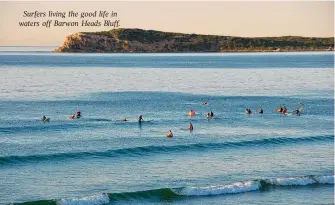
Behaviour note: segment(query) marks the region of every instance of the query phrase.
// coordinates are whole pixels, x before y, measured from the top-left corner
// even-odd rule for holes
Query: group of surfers
[[[68,116],[69,119],[78,119],[82,117],[81,112],[79,109],[75,114]],[[42,121],[45,122],[50,122],[50,118],[49,118],[44,115],[43,114]]]
[[[81,112],[79,110],[76,112],[77,113],[70,116],[68,117],[71,119],[77,119],[81,118]]]
[[[78,119],[82,117],[81,112],[78,110],[76,113],[68,117],[71,119]],[[284,114],[288,113],[287,112],[287,108],[284,106],[279,106],[281,107],[273,111],[278,112]],[[210,120],[212,117],[213,119],[214,114],[211,110],[210,112],[208,112],[206,116],[207,120]],[[188,112],[188,116],[192,117],[196,115],[195,110],[191,110]],[[294,112],[292,112],[298,116],[300,116],[301,108],[294,110]],[[43,114],[42,121],[45,122],[50,122],[50,118],[48,118],[44,115]],[[142,115],[139,115],[138,119],[138,123],[140,123],[144,122],[143,117]],[[190,121],[188,130],[191,132],[194,130],[192,123]],[[246,108],[245,110],[245,114],[252,114],[252,112],[250,108]],[[172,138],[173,136],[173,134],[171,130],[169,130],[167,134],[167,137]],[[264,114],[262,113],[264,112],[261,106],[258,110],[259,115],[260,114]],[[121,121],[125,122],[129,121],[125,118]],[[201,105],[206,105],[209,103],[207,102],[206,102]]]
[[[278,112],[285,115],[287,114],[287,108],[284,106],[279,106],[281,107],[275,110],[274,111],[274,112]],[[298,108],[294,110],[293,113],[294,114],[298,116],[300,116],[300,115],[302,108]],[[252,114],[252,112],[250,108],[246,108],[245,110],[245,114]],[[259,115],[260,114],[264,114],[262,113],[264,112],[261,106],[258,110]]]
[[[138,119],[138,123],[140,123],[144,122],[143,117],[142,115],[139,115]],[[125,118],[120,121],[126,122],[129,121]]]
[[[168,139],[169,138],[172,138],[173,136],[173,134],[171,130],[169,130],[167,134]],[[188,130],[191,132],[193,131],[193,126],[191,122],[190,121]]]

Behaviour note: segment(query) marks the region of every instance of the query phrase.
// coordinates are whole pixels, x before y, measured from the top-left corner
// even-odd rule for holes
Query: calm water
[[[38,204],[244,204],[331,204],[334,200],[334,106],[334,54],[329,52],[319,53],[258,53],[236,54],[59,54],[15,51],[0,51],[0,204],[30,202]],[[283,115],[272,111],[284,103],[290,113]],[[80,108],[83,118],[74,120],[67,118]],[[292,115],[292,110],[303,107],[301,116]],[[243,113],[246,106],[255,112],[249,116]],[[51,118],[50,123],[43,123],[40,118],[44,115]],[[214,111],[214,118],[206,120],[206,112]],[[191,118],[186,113],[193,108],[197,114]],[[166,138],[167,130],[172,130],[174,138]],[[145,122],[138,124],[137,117],[142,114]],[[194,127],[193,133],[187,130],[190,121]],[[261,105],[265,114],[255,114]],[[207,100],[209,105],[200,105]],[[125,117],[128,121],[122,122]]]

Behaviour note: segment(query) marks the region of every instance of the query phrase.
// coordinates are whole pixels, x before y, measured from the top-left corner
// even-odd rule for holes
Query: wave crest
[[[239,149],[237,148],[264,145],[277,145],[293,143],[301,143],[323,141],[334,141],[334,135],[326,135],[324,136],[315,136],[305,137],[287,138],[283,137],[275,138],[269,138],[256,140],[244,141],[233,142],[213,143],[204,143],[188,144],[168,146],[154,146],[132,147],[112,150],[89,152],[58,153],[42,155],[14,156],[8,156],[0,157],[0,165],[10,164],[25,163],[29,163],[39,161],[61,160],[74,159],[83,159],[92,157],[107,158],[113,157],[132,156],[145,156],[153,154],[162,153],[178,152],[195,151],[199,151],[211,149],[211,150],[215,149],[230,148]]]
[[[260,190],[265,191],[270,187],[275,186],[285,187],[290,186],[307,186],[313,184],[325,185],[326,184],[334,184],[334,175],[327,175],[319,176],[309,175],[311,176],[289,177],[284,178],[262,179],[251,180],[240,182],[235,182],[230,184],[198,187],[163,188],[159,189],[132,192],[110,193],[87,197],[80,198],[53,200],[45,200],[22,203],[25,204],[31,204],[48,205],[52,204],[63,205],[101,205],[110,203],[114,201],[122,201],[142,199],[155,199],[159,201],[167,199],[184,197],[201,196],[221,195],[230,194],[236,194],[240,193]]]
[[[260,182],[258,181],[247,181],[245,182],[237,182],[232,184],[226,185],[213,186],[203,187],[186,187],[181,189],[173,190],[176,194],[180,195],[189,196],[200,196],[213,195],[230,194],[239,193],[243,192],[259,190],[261,186]]]
[[[58,201],[57,202],[58,205],[94,205],[99,205],[106,204],[110,202],[110,200],[107,194],[103,193],[103,194],[95,196],[91,196],[87,197],[70,199],[62,199]]]

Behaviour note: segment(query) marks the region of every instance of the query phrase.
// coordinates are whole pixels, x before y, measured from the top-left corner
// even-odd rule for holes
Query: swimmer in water
[[[173,134],[171,130],[169,130],[168,134],[167,132],[167,137],[172,138],[173,136]]]

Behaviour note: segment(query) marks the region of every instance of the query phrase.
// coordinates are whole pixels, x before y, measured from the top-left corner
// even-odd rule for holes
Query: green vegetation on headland
[[[188,34],[165,32],[151,30],[133,29],[114,29],[109,31],[95,32],[83,32],[74,34],[67,37],[63,45],[56,50],[56,52],[91,52],[95,53],[102,52],[148,53],[157,52],[268,52],[291,51],[326,51],[333,50],[334,46],[334,37],[325,38],[311,37],[288,36],[276,37],[261,37],[251,38],[227,36],[208,35]]]

